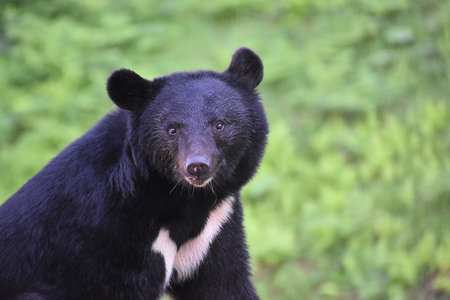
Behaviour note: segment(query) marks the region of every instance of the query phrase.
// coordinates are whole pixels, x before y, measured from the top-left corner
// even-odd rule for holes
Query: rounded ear
[[[120,69],[113,72],[107,80],[107,92],[111,100],[120,108],[133,111],[140,107],[148,101],[151,95],[151,82],[143,78],[133,71],[126,69]]]
[[[243,47],[241,47],[233,54],[232,59],[230,66],[223,72],[241,84],[246,88],[250,90],[254,90],[259,84],[263,78],[263,66],[262,61],[258,55],[250,49]]]

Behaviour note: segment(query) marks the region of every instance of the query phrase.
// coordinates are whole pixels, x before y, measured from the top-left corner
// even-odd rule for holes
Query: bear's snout
[[[210,170],[210,166],[211,164],[210,159],[204,156],[198,155],[190,157],[189,157],[186,162],[186,170],[188,174],[198,177],[206,175]]]

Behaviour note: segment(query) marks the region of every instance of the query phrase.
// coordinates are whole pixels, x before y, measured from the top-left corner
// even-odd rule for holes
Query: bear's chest
[[[199,266],[208,253],[210,246],[219,233],[222,227],[230,217],[233,211],[233,207],[234,197],[228,197],[209,214],[206,224],[198,235],[190,239],[184,243],[178,248],[175,242],[171,239],[169,229],[161,228],[157,237],[152,246],[152,251],[159,253],[164,257],[165,267],[165,284],[167,285],[174,269],[177,271],[179,281],[185,280],[191,276]]]

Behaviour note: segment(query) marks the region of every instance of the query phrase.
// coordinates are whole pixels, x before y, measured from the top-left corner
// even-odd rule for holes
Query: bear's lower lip
[[[186,177],[186,179],[188,182],[190,184],[196,187],[205,187],[212,179],[212,177],[205,179],[207,180],[203,180],[196,178],[190,177]]]

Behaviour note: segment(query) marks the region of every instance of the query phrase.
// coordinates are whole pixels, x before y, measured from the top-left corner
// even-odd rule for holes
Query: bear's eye
[[[170,125],[168,128],[168,132],[170,135],[174,135],[177,134],[177,129],[174,125]]]
[[[215,126],[216,130],[219,131],[223,130],[225,126],[223,121],[218,121]]]

